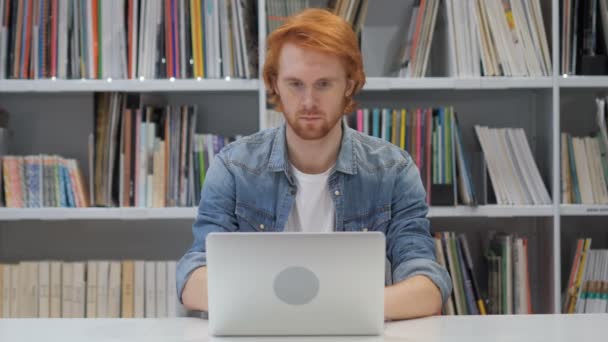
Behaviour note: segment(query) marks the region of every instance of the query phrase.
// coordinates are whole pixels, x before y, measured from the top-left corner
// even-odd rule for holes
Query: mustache
[[[317,110],[313,111],[298,111],[297,114],[299,116],[325,116],[325,113],[321,111],[316,111]]]

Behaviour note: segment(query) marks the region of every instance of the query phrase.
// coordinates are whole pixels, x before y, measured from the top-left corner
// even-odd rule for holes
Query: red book
[[[171,22],[172,21],[171,10],[171,0],[165,0],[165,46],[166,66],[166,70],[167,78],[174,77],[173,72],[173,62],[174,64],[172,52],[173,37],[172,30],[173,26]]]
[[[94,55],[93,61],[94,73],[91,78],[101,78],[102,75],[99,72],[99,48],[98,46],[99,38],[102,32],[100,32],[99,21],[98,0],[91,0],[92,12],[91,10],[92,15],[93,39],[92,46],[93,44],[93,57]]]
[[[415,58],[422,27],[422,22],[424,17],[424,13],[426,8],[426,0],[421,0],[420,2],[419,9],[417,15],[415,32],[413,38],[410,61],[409,63],[410,67],[410,75],[414,67]]]
[[[51,20],[51,64],[50,77],[57,77],[57,47],[58,25],[57,21],[58,15],[58,0],[52,0],[51,5],[51,13],[52,11]]]
[[[27,12],[25,13],[26,17],[25,18],[26,22],[25,33],[25,44],[22,58],[24,62],[21,72],[22,78],[32,78],[29,67],[30,58],[31,42],[33,9],[32,8],[33,4],[33,0],[27,0]]]

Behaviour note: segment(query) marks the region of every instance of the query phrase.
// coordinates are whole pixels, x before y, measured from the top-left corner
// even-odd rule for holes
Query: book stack
[[[453,291],[442,309],[443,315],[483,315],[487,314],[485,299],[482,296],[467,240],[464,234],[456,234],[452,232],[435,233],[435,248],[437,262],[448,270],[451,276],[453,287]]]
[[[591,250],[591,238],[577,239],[577,245],[571,268],[566,295],[563,308],[564,313],[608,313],[608,250]]]
[[[350,115],[346,120],[347,124],[352,128],[360,132],[388,141],[409,153],[420,170],[420,174],[427,193],[427,203],[434,205],[456,205],[460,203],[467,205],[472,205],[476,204],[475,192],[471,177],[468,158],[465,154],[456,114],[452,106],[443,108],[415,108],[411,109],[383,108],[363,108]]]
[[[33,155],[29,156],[5,156],[0,159],[0,176],[2,180],[0,188],[1,197],[6,207],[13,208],[69,207],[75,208],[88,207],[89,203],[88,191],[81,171],[75,159],[68,159],[53,155]]]
[[[96,95],[96,123],[95,134],[91,148],[92,181],[90,185],[95,206],[119,207],[161,207],[194,206],[198,204],[205,173],[212,161],[214,156],[223,147],[236,139],[211,135],[199,135],[195,133],[197,113],[197,107],[188,105],[156,107],[141,104],[138,96],[119,93],[102,93]]]
[[[549,49],[539,0],[513,0],[509,1],[493,0],[474,0],[470,1],[446,0],[445,5],[448,28],[449,76],[464,77],[495,76],[531,76],[538,77],[551,75],[552,69]]]
[[[255,78],[257,73],[257,8],[254,0],[166,0],[114,0],[110,1],[42,0],[0,0],[0,79],[9,78],[35,79],[48,78],[77,79],[83,78],[94,79],[215,78]]]
[[[440,2],[439,0],[424,0],[420,1],[414,1],[409,14],[406,18],[409,18],[409,22],[405,43],[400,54],[399,69],[397,75],[399,77],[405,77],[418,78],[426,76],[430,52],[433,40]]]
[[[530,282],[528,251],[528,242],[527,238],[522,238],[507,234],[497,234],[490,242],[490,249],[487,254],[488,270],[488,312],[491,314],[530,314],[533,312],[532,308]]]
[[[0,318],[157,318],[186,316],[186,311],[178,301],[176,287],[176,261],[145,261],[141,260],[68,262],[49,260],[45,261],[30,261],[13,264],[0,264]]]
[[[533,156],[524,130],[520,128],[489,128],[484,126],[476,125],[475,130],[483,151],[497,203],[505,205],[544,205],[551,204],[551,199],[539,171]]]
[[[528,246],[527,239],[505,234],[498,234],[491,238],[486,257],[488,269],[487,297],[483,294],[478,281],[479,269],[475,268],[468,243],[465,235],[451,232],[435,233],[435,242],[437,261],[449,271],[453,284],[453,291],[449,299],[445,304],[442,313],[447,315],[524,314],[532,313],[532,306],[530,290],[530,279],[528,257]]]
[[[598,126],[598,133],[593,136],[575,137],[567,133],[561,133],[561,154],[562,204],[608,204],[608,130],[606,124],[606,100],[602,98],[596,98],[596,122]]]

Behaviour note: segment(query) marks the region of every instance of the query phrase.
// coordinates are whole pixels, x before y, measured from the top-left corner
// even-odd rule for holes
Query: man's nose
[[[316,105],[316,95],[313,88],[307,88],[304,92],[302,100],[302,105],[303,109],[308,110],[313,109]]]

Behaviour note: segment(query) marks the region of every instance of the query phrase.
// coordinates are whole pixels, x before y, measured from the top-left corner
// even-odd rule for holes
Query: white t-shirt
[[[294,204],[290,212],[287,223],[284,230],[286,232],[331,232],[335,230],[335,207],[329,192],[328,179],[332,171],[333,167],[320,174],[306,174],[298,170],[291,164],[292,173],[295,177],[295,182],[297,187],[297,191]]]

